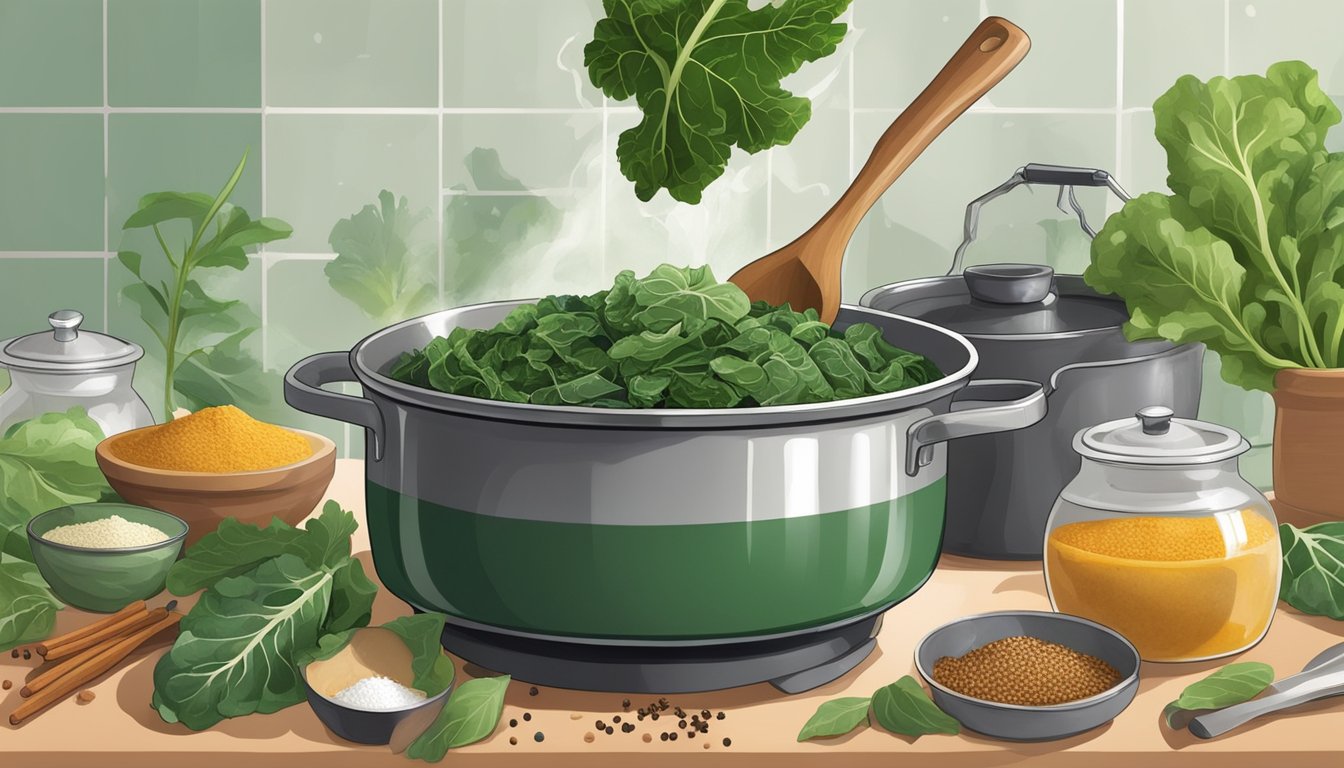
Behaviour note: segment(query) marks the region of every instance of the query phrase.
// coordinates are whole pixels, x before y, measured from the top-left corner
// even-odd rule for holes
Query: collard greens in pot
[[[820,321],[814,309],[799,312],[750,300],[735,284],[717,282],[708,267],[680,268],[665,263],[640,280],[630,271],[620,272],[611,288],[586,296],[552,296],[516,308],[491,330],[455,328],[447,337],[437,337],[422,349],[404,354],[388,374],[399,381],[448,393],[493,400],[548,405],[580,405],[615,408],[725,408],[812,403],[894,392],[938,379],[943,375],[926,357],[890,345],[873,324],[854,324],[841,333]]]

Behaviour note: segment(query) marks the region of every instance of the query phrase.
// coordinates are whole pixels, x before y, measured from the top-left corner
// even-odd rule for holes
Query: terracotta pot
[[[1273,477],[1276,506],[1283,505],[1306,518],[1344,520],[1344,369],[1285,369],[1276,374],[1274,398],[1276,409],[1273,450]]]

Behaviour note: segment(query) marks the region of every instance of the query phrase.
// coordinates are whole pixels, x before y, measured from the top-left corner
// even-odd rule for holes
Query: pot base
[[[841,625],[780,637],[720,644],[667,646],[591,644],[558,639],[539,639],[448,623],[441,638],[445,649],[478,666],[508,674],[521,681],[560,688],[631,693],[682,693],[714,690],[768,682],[784,693],[800,693],[836,680],[861,663],[874,649],[883,614],[877,613]]]

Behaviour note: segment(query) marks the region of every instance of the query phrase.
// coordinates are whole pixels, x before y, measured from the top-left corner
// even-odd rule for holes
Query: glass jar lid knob
[[[78,330],[84,319],[83,314],[75,310],[59,310],[50,314],[48,320],[54,332],[53,336],[56,341],[65,342],[74,341],[78,336]]]
[[[1147,406],[1137,411],[1136,416],[1141,424],[1143,433],[1149,435],[1161,435],[1169,432],[1174,413],[1171,408],[1164,406]]]

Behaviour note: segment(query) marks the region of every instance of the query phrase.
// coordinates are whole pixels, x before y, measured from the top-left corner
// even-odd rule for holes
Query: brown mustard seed
[[[709,742],[706,742],[702,744],[703,748],[704,749],[710,749],[711,746]]]
[[[642,740],[646,743],[650,743],[653,737],[650,733],[646,733],[642,735]]]
[[[511,736],[509,739],[509,744],[512,745],[517,745],[518,741],[516,737]]]
[[[16,659],[20,657],[20,652],[19,648],[14,648],[11,652],[11,657]]]
[[[0,683],[0,688],[3,688],[3,690],[8,690],[12,688],[12,682],[7,679]]]
[[[596,738],[594,733],[590,731],[590,732],[585,733],[584,737],[584,741],[588,743],[592,743]]]
[[[96,695],[92,690],[83,690],[77,696],[77,700],[81,703],[87,704],[95,699]]]
[[[935,681],[963,695],[994,702],[1028,706],[1047,706],[1079,700],[1100,694],[1120,682],[1120,674],[1105,661],[1061,645],[1026,636],[1014,636],[994,641],[958,657],[943,657],[934,662],[933,677]]]
[[[579,713],[570,713],[570,720],[579,720],[583,718],[583,715]]]

